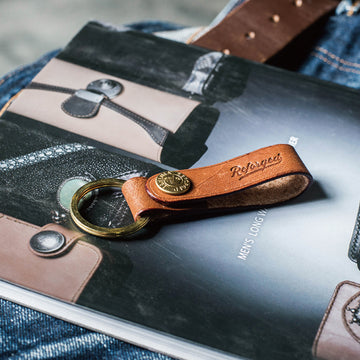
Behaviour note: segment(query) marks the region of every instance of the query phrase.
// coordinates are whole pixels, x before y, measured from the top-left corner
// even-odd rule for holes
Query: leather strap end
[[[338,4],[340,0],[303,0],[299,1],[287,0],[248,0],[237,7],[231,12],[217,25],[201,36],[195,39],[191,44],[213,50],[219,51],[248,59],[253,61],[264,62],[269,59],[281,50],[305,30],[333,10]]]
[[[278,179],[292,175],[297,175],[304,191],[309,184],[312,177],[293,147],[286,144],[280,144],[263,148],[227,161],[210,166],[192,169],[180,170],[180,172],[189,178],[192,184],[191,190],[184,194],[178,196],[170,195],[162,191],[156,184],[157,175],[150,177],[146,184],[147,192],[153,199],[162,204],[173,207],[179,205],[188,207],[200,200],[207,200],[222,196],[229,195],[253,187]],[[282,190],[290,191],[290,187]],[[286,179],[281,181],[282,184]],[[271,199],[264,200],[267,202]],[[276,181],[280,184],[280,180]]]
[[[146,183],[148,179],[144,177],[136,177],[130,179],[125,182],[122,188],[122,192],[129,207],[135,221],[139,219],[139,217],[151,215],[153,217],[164,216],[165,213],[176,211],[179,211],[179,209],[172,209],[166,206],[161,204],[150,197],[146,190]]]

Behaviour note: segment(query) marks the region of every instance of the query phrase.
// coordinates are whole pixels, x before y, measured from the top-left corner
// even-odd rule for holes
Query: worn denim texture
[[[339,15],[332,16],[327,23],[322,36],[318,41],[307,58],[301,66],[298,71],[302,73],[340,84],[355,88],[360,88],[360,63],[359,59],[360,43],[360,15],[356,14],[352,16],[348,16],[345,12],[340,12]]]
[[[0,299],[0,359],[94,359],[161,360],[170,359],[169,357],[142,349],[111,337],[88,330],[24,307],[17,305],[5,300]],[[349,1],[345,0],[339,7],[336,15],[332,16],[325,27],[321,37],[299,69],[301,73],[355,88],[360,88],[360,64],[359,60],[360,42],[360,16],[356,13],[352,16],[347,15],[349,8]],[[0,108],[21,89],[26,86],[48,61],[59,52],[53,51],[34,63],[17,69],[0,79]],[[152,22],[150,23],[140,23],[130,26],[134,29],[148,32],[173,30],[180,29],[180,26],[166,23]],[[231,1],[225,11],[231,10],[237,1]]]
[[[41,58],[33,63],[23,66],[22,66],[7,74],[0,79],[0,107],[7,103],[12,97],[28,84],[39,71],[47,64],[49,60],[56,56],[59,50],[54,50],[45,55]]]
[[[85,329],[27,308],[19,306],[7,301],[0,299],[0,359],[65,359],[116,359],[167,360],[172,359],[167,356],[150,352],[111,337],[91,331]]]

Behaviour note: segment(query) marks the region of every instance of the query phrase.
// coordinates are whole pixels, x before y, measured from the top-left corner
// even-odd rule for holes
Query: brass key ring
[[[123,180],[112,178],[102,179],[87,183],[76,191],[72,198],[70,213],[73,220],[78,227],[84,231],[93,235],[106,238],[124,237],[133,234],[137,232],[147,225],[150,220],[150,217],[139,217],[134,223],[118,228],[113,228],[101,227],[93,224],[88,221],[80,214],[79,207],[79,202],[90,192],[101,188],[114,187],[121,189],[125,181]]]

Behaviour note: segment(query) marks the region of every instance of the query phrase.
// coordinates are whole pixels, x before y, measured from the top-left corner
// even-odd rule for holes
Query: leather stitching
[[[26,222],[24,222],[20,220],[3,215],[4,219],[5,220],[6,220],[23,225],[34,229],[38,230],[41,228],[37,226]],[[1,217],[0,219],[2,219]]]
[[[150,125],[156,127],[161,130],[163,130],[163,128],[159,126],[159,125],[152,122],[135,113],[134,113],[127,109],[121,106],[110,101],[106,101],[106,103],[105,105],[112,109],[116,111],[121,112],[127,115],[128,116],[132,116],[139,121],[142,121],[149,124]]]
[[[168,135],[171,131],[121,106],[112,102],[111,100],[104,99],[102,104],[115,111],[127,117],[135,122],[144,129],[157,144],[161,146],[163,145]],[[74,94],[75,90],[68,88],[34,82],[33,82],[28,85],[27,89],[38,90],[52,91],[70,94]],[[66,99],[61,105],[61,109],[68,115],[73,117],[82,118],[87,118],[94,117],[99,110],[100,105],[96,106],[92,112],[86,115],[80,115],[73,113],[65,108],[66,104],[69,99]],[[155,137],[151,132],[145,125],[146,124],[152,126],[159,130],[161,133],[160,137]],[[184,110],[183,119],[187,113]]]
[[[167,203],[176,203],[177,201],[175,198],[173,201],[169,201],[167,197],[159,191],[155,184],[156,174],[148,179],[146,185],[151,193],[158,200],[163,201]],[[215,176],[225,168],[228,163],[234,162],[234,159],[231,159],[216,165],[212,165],[201,167],[202,171],[203,170],[210,168],[218,167],[219,169],[211,177],[206,179],[202,182],[196,185],[198,187],[208,181]],[[252,183],[251,176],[248,181],[244,181],[240,184],[238,189],[232,189],[231,192],[243,191]],[[183,199],[178,199],[178,202],[189,201],[195,199],[199,199],[199,195],[197,194],[194,195],[186,194],[181,198]],[[302,173],[287,173],[284,176],[294,175],[305,176],[308,174]],[[206,198],[216,195],[218,193],[209,192]],[[192,170],[193,169],[189,169],[189,173],[185,174],[191,178]],[[238,160],[250,154],[246,154],[236,158]],[[271,178],[264,182],[269,182],[276,179],[275,178]],[[270,148],[278,147],[280,149],[279,145],[267,147]],[[284,151],[287,152],[286,148],[289,149],[286,144]],[[194,169],[195,174],[198,169]],[[223,193],[218,195],[225,195]],[[259,183],[255,185],[261,185]]]
[[[75,245],[84,246],[91,250],[96,256],[96,261],[92,268],[87,272],[86,276],[82,281],[80,286],[76,290],[70,301],[75,302],[78,298],[85,287],[97,269],[100,264],[102,260],[102,255],[99,249],[88,243],[82,241],[78,241]],[[38,226],[16,219],[5,215],[0,213],[0,221],[5,220],[23,225],[31,228],[37,230],[46,229],[54,224],[48,224],[42,228]],[[82,235],[83,234],[74,234],[74,236],[70,238],[69,242],[67,245],[72,243],[73,240]]]
[[[134,121],[145,130],[158,145],[162,146],[166,137],[169,131],[162,127],[157,124],[150,121],[137,114],[132,112],[125,108],[119,105],[107,100],[108,101],[104,101],[104,105],[113,110],[120,113],[133,120]],[[162,134],[160,139],[157,139],[144,124],[144,123],[154,127],[161,131]]]
[[[70,237],[67,236],[63,234],[68,241],[66,242],[65,246],[58,251],[52,253],[46,254],[40,254],[34,253],[38,256],[46,258],[55,257],[65,252],[69,249],[76,239],[81,237],[84,235],[81,233],[74,233],[74,235]],[[48,229],[49,228],[51,228],[55,225],[53,224],[48,224],[38,230],[43,231],[44,231]]]
[[[343,59],[339,57],[333,53],[324,48],[320,47],[315,47],[316,50],[321,52],[333,59],[345,65],[360,68],[360,64],[358,63],[351,62]]]
[[[77,244],[77,245],[86,247],[96,254],[97,259],[91,270],[89,271],[79,287],[71,299],[72,302],[75,302],[78,298],[85,287],[99,266],[102,260],[102,255],[99,249],[98,248],[94,249],[94,246],[85,242],[81,241],[80,240]]]
[[[329,65],[335,68],[340,71],[353,73],[356,74],[360,74],[360,70],[353,69],[349,68],[345,68],[345,67],[338,64],[326,58],[320,54],[314,52],[310,54],[319,59]]]
[[[151,196],[157,201],[161,202],[166,205],[170,206],[179,203],[184,203],[184,204],[193,200],[206,200],[212,197],[217,196],[230,195],[231,193],[235,193],[247,190],[251,187],[256,187],[265,183],[269,183],[282,177],[297,176],[302,176],[308,178],[306,173],[297,173],[291,172],[284,175],[278,175],[274,177],[261,182],[259,182],[253,185],[251,181],[243,182],[240,188],[231,189],[231,191],[219,193],[215,192],[210,192],[205,195],[207,196],[197,194],[195,195],[189,195],[185,194],[183,198],[175,199],[169,199],[166,195],[162,195],[155,184],[155,179],[152,179],[152,181],[147,183],[147,186],[150,192],[150,196]],[[300,194],[300,192],[293,193],[294,197],[294,194]],[[207,178],[206,180],[200,184],[202,184],[208,180]]]
[[[333,306],[337,296],[340,290],[343,285],[350,285],[354,286],[359,287],[359,285],[353,282],[349,281],[344,281],[337,285],[337,286],[328,306],[326,310],[315,338],[313,346],[313,353],[314,357],[317,357],[317,349],[322,332],[328,320],[329,314]]]
[[[74,94],[75,92],[76,91],[70,88],[62,87],[56,85],[52,85],[34,82],[31,82],[26,88],[26,89],[39,90],[51,91],[64,93],[67,94]]]
[[[94,117],[97,113],[100,107],[99,105],[95,106],[92,112],[91,112],[86,115],[82,115],[69,112],[65,107],[66,103],[73,97],[66,99],[61,105],[61,109],[68,115],[73,116],[71,117],[84,118],[89,118]]]

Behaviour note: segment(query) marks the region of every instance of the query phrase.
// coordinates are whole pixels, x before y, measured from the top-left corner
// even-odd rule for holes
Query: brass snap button
[[[156,179],[155,182],[158,188],[163,192],[172,195],[180,195],[185,193],[190,190],[191,182],[189,178],[185,175],[177,171],[166,171],[159,174]]]

